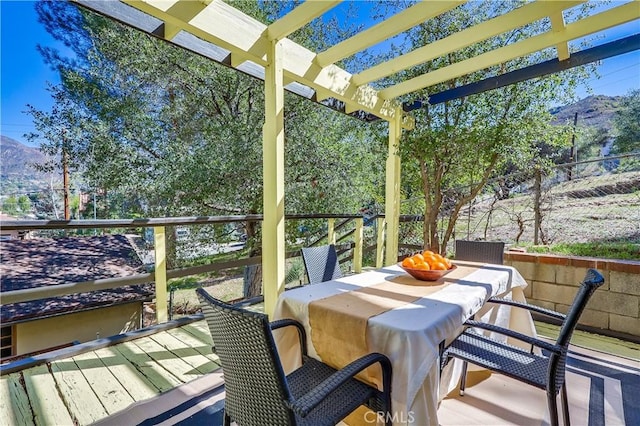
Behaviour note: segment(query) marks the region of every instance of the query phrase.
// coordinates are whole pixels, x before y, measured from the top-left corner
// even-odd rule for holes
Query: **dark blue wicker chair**
[[[303,326],[295,320],[285,319],[270,323],[266,315],[245,310],[229,305],[214,298],[201,288],[196,291],[223,369],[225,385],[225,426],[234,421],[240,426],[313,425],[335,425],[363,403],[376,412],[384,412],[387,418],[391,420],[391,363],[383,354],[371,353],[353,362],[340,370],[336,370],[321,362],[307,356],[306,336]],[[285,377],[271,330],[288,326],[296,327],[300,338],[302,366]],[[383,375],[383,391],[353,378],[357,373],[376,363],[381,364]]]
[[[459,394],[464,396],[467,362],[492,370],[546,391],[551,425],[558,425],[558,409],[556,399],[558,393],[562,390],[563,417],[565,426],[570,424],[565,379],[565,369],[568,347],[574,330],[583,311],[594,291],[604,283],[604,278],[597,270],[589,269],[566,315],[536,306],[505,299],[491,298],[492,302],[519,307],[563,321],[557,340],[554,344],[493,325],[470,320],[465,323],[468,327],[445,350],[442,359],[445,364],[452,357],[458,358],[464,361]],[[515,338],[531,345],[531,352],[490,338],[478,333],[477,329],[487,330]],[[533,353],[534,346],[541,348],[543,355]]]
[[[339,265],[337,253],[334,244],[315,247],[302,248],[302,255],[308,280],[310,284],[314,284],[339,278],[343,276]]]
[[[471,241],[464,240],[455,240],[455,260],[462,260],[500,264],[504,263],[503,259],[505,244],[504,242]]]

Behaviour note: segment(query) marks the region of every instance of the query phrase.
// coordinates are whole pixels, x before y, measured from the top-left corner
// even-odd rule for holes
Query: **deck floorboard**
[[[125,388],[136,402],[153,397],[159,393],[158,388],[144,375],[127,359],[117,349],[108,347],[100,349],[94,352],[98,356],[113,375]]]
[[[163,393],[179,395],[182,389],[190,389],[196,384],[218,386],[221,379],[220,373],[207,374],[219,369],[218,357],[210,351],[212,343],[205,321],[199,321],[162,332],[88,352],[0,377],[0,425],[85,425],[114,418],[123,419],[122,414],[139,409],[143,419],[154,415],[145,411],[151,401],[159,400],[161,409],[169,409]],[[599,352],[572,345],[571,361],[567,371],[571,419],[574,424],[585,425],[610,424],[640,424],[640,406],[633,402],[640,389],[640,362],[636,356],[639,345],[625,343],[619,346],[615,340],[600,337],[580,336],[579,343],[602,345],[608,352]],[[548,424],[545,392],[500,375],[473,371],[463,398],[455,390],[442,400],[438,413],[440,425],[537,425]],[[553,334],[553,327],[541,327],[538,332],[544,336]],[[631,379],[615,380],[619,373],[631,373]],[[589,365],[590,372],[586,374],[582,369]],[[621,352],[622,357],[614,355]]]
[[[73,421],[67,408],[56,387],[54,379],[46,365],[41,365],[25,371],[23,377],[27,393],[31,402],[31,409],[34,414],[35,423],[41,425],[63,425],[72,424]]]
[[[79,365],[71,359],[56,361],[51,363],[51,369],[58,389],[73,419],[83,425],[92,423],[108,415],[109,413],[102,404],[84,375],[82,371],[83,363]]]
[[[22,373],[13,373],[6,376],[1,377],[0,386],[0,424],[5,425],[34,425],[34,418],[27,393],[22,384]]]

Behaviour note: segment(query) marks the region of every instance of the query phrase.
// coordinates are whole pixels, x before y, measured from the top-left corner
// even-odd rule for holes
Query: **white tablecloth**
[[[437,409],[439,399],[454,387],[459,376],[449,368],[441,383],[438,365],[439,345],[441,341],[453,338],[460,332],[463,322],[475,314],[476,318],[516,330],[528,335],[535,335],[535,329],[530,315],[526,311],[502,305],[485,304],[488,298],[495,295],[524,301],[523,289],[527,284],[523,277],[513,268],[508,266],[472,264],[468,262],[456,262],[465,265],[477,265],[478,269],[465,277],[424,298],[370,318],[367,324],[368,351],[386,354],[391,361],[393,370],[392,389],[392,408],[394,416],[394,424],[437,425]],[[312,343],[308,309],[309,302],[375,284],[405,272],[395,265],[378,270],[345,277],[340,279],[286,291],[279,298],[273,319],[294,318],[303,324],[307,332],[309,356],[320,359]],[[276,341],[286,374],[300,365],[296,334],[292,332],[275,332]]]

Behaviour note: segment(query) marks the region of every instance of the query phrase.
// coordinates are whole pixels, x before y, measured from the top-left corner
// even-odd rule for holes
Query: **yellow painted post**
[[[335,219],[333,218],[329,218],[328,221],[328,236],[327,238],[328,244],[336,244],[335,227]]]
[[[385,231],[386,221],[384,217],[377,217],[376,222],[377,220],[377,232],[376,255],[376,268],[381,268],[383,265],[384,253],[385,235]]]
[[[354,272],[359,273],[362,271],[363,255],[363,218],[355,218],[355,227],[354,238],[355,242],[354,253],[354,258],[353,262]]]
[[[285,278],[284,175],[284,93],[281,43],[277,41],[269,41],[267,51],[267,64],[265,68],[265,123],[263,129],[263,208],[264,214],[262,234],[262,252],[263,288],[265,311],[269,316],[273,315],[279,294],[284,290]]]
[[[389,131],[388,154],[386,165],[385,216],[387,225],[386,227],[385,264],[388,266],[396,263],[398,254],[398,239],[400,195],[400,171],[401,167],[400,158],[398,152],[402,127],[401,128],[402,110],[397,107],[395,116],[393,120],[389,121]]]
[[[165,227],[159,226],[154,228],[154,243],[155,265],[154,273],[156,306],[156,318],[158,323],[163,323],[168,321],[168,302],[167,279],[166,254],[166,240]]]

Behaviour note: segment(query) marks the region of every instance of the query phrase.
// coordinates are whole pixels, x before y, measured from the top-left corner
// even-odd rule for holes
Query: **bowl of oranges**
[[[452,264],[450,260],[443,256],[430,250],[426,250],[423,252],[417,253],[404,259],[403,261],[398,264],[401,268],[415,278],[422,281],[436,281],[457,267]]]

